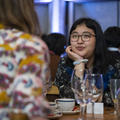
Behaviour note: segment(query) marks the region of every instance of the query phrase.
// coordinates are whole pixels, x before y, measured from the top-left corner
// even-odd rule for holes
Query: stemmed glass
[[[112,99],[114,103],[114,107],[115,109],[114,114],[118,114],[116,113],[120,114],[118,112],[118,95],[120,92],[120,79],[111,79],[110,82],[110,88]]]
[[[91,87],[92,101],[91,99],[92,107],[92,114],[94,111],[94,103],[97,102],[101,102],[102,101],[103,93],[103,88],[104,90],[103,83],[103,78],[102,74],[86,74],[86,83],[90,83],[87,85],[91,85],[92,89]]]
[[[87,85],[91,85],[92,89],[91,87],[92,92],[91,90],[92,94],[92,102],[101,102],[102,101],[103,91],[103,78],[102,74],[86,74],[86,82],[90,83]]]
[[[74,93],[76,101],[80,106],[81,114],[81,118],[79,118],[83,120],[85,108],[88,103],[91,102],[92,97],[92,93],[91,92],[92,87],[91,85],[93,84],[88,84],[91,82],[86,82],[84,71],[79,69],[75,69],[77,70],[74,70],[71,78],[71,87]]]

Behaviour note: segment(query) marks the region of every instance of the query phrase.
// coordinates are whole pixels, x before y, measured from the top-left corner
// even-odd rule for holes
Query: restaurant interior
[[[36,11],[40,22],[40,24],[42,31],[43,34],[58,33],[64,34],[67,38],[71,27],[75,20],[76,20],[79,18],[86,17],[90,17],[96,20],[100,23],[101,26],[103,31],[110,26],[115,26],[120,27],[120,1],[118,0],[34,0],[35,8]],[[98,104],[94,105],[94,109],[91,110],[92,106],[91,108],[91,105],[87,106],[87,111],[88,113],[91,111],[93,111],[89,114],[86,114],[84,115],[84,119],[83,118],[79,118],[78,109],[74,110],[76,111],[68,112],[63,112],[63,115],[54,116],[50,116],[49,119],[71,120],[113,120],[114,119],[119,120],[120,118],[116,117],[114,114],[114,109],[112,108],[106,107],[101,103],[102,104]],[[47,98],[51,103],[50,104],[54,106],[53,103],[54,105],[53,101],[57,99],[55,98],[58,98],[59,92],[57,88],[53,87],[52,88],[49,92],[48,91]],[[64,107],[63,109],[67,108],[67,106],[72,106],[70,105],[66,105],[64,102]],[[98,111],[98,113],[96,112],[95,114],[95,111]],[[56,60],[53,62],[54,63]]]
[[[30,0],[0,0],[0,77],[0,120],[120,120],[120,0]],[[106,31],[110,26],[114,26],[112,31]],[[109,44],[106,43],[108,39]]]

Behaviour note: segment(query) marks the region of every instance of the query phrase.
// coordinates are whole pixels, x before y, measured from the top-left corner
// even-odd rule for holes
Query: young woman
[[[76,20],[72,26],[70,32],[69,40],[69,44],[67,48],[66,49],[67,56],[61,58],[56,75],[55,84],[59,89],[60,93],[60,97],[74,97],[74,95],[71,89],[71,85],[70,80],[71,80],[71,76],[73,69],[80,68],[84,70],[85,69],[92,73],[99,73],[103,74],[104,82],[104,93],[103,100],[106,105],[111,105],[112,103],[111,97],[110,95],[109,82],[110,78],[120,76],[117,71],[120,69],[119,65],[120,65],[119,61],[110,58],[112,58],[111,55],[109,55],[108,51],[107,51],[105,43],[103,39],[103,33],[101,27],[98,23],[98,22],[90,18],[83,18]],[[84,59],[88,59],[88,61],[85,65],[85,63],[78,63],[74,65],[73,64],[74,61],[82,60]]]
[[[49,80],[49,58],[48,49],[44,42],[38,37],[34,35],[41,35],[37,17],[34,9],[34,5],[33,0],[0,0],[0,84],[0,105],[4,107],[8,105],[11,99],[9,96],[10,95],[12,96],[13,104],[12,108],[17,108],[19,114],[19,110],[29,114],[32,119],[33,120],[35,120],[31,117],[34,116],[47,117],[48,111],[49,111],[47,101],[46,103],[44,99],[42,96],[43,87],[44,89],[48,85],[44,86]]]

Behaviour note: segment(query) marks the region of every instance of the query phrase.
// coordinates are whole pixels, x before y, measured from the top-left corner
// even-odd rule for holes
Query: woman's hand
[[[80,56],[79,55],[72,51],[71,46],[69,46],[66,48],[66,52],[68,56],[68,57],[74,61],[79,60],[84,58]]]
[[[68,55],[68,57],[74,61],[80,60],[84,58],[80,56],[79,55],[72,51],[71,46],[69,46],[66,48],[66,52]],[[85,68],[85,63],[81,62],[80,64],[76,64],[74,68],[76,71],[76,76],[80,76],[83,77]]]

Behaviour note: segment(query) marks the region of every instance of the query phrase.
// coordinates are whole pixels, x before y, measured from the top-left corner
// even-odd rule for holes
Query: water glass
[[[92,86],[91,88],[91,84],[87,85],[87,83],[85,79],[85,75],[84,71],[79,69],[79,70],[77,69],[73,71],[71,79],[71,87],[74,93],[75,99],[78,105],[79,103],[81,112],[80,117],[81,115],[80,119],[83,120],[84,118],[84,114],[86,106],[89,102],[91,102],[92,97],[91,90]]]
[[[119,107],[120,97],[119,99],[120,95],[120,79],[111,79],[110,82],[110,88],[112,99],[114,103],[114,107],[115,109],[114,113],[117,114],[119,114],[119,109],[120,105]]]
[[[92,98],[92,102],[101,102],[102,101],[103,91],[103,78],[102,74],[86,74],[86,79],[85,77],[87,84],[87,85],[91,85],[92,89],[91,87],[92,92],[91,90]]]
[[[117,114],[118,120],[120,120],[120,89],[119,87],[117,98],[118,96],[118,110]]]

